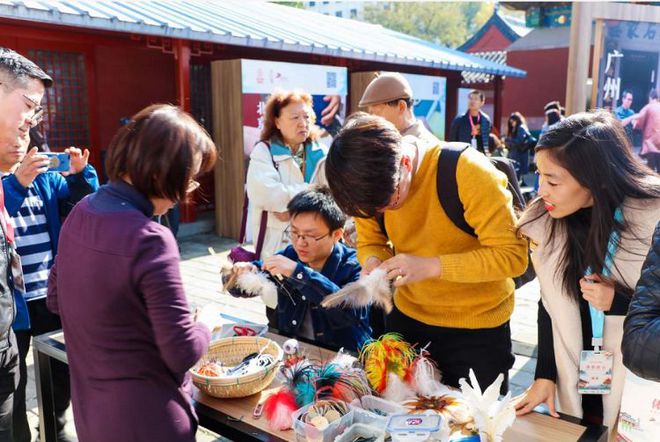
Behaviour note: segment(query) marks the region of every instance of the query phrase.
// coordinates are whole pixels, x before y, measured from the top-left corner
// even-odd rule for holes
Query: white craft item
[[[442,385],[439,381],[439,372],[431,361],[425,357],[420,357],[415,361],[414,370],[414,375],[412,381],[414,391],[421,396],[441,396],[451,392],[448,387]]]
[[[387,273],[381,269],[375,269],[368,275],[354,282],[348,284],[334,294],[325,297],[320,306],[326,308],[332,308],[340,306],[358,308],[373,305],[381,307],[385,312],[390,313],[392,309],[392,290],[390,282],[387,278]]]
[[[500,388],[504,379],[503,374],[499,375],[493,384],[492,384],[482,393],[480,386],[472,369],[469,372],[471,387],[464,378],[459,380],[463,397],[470,407],[472,411],[479,434],[485,436],[489,442],[502,442],[504,431],[514,423],[516,415],[514,406],[511,399],[511,391],[503,399],[499,400],[499,394]]]
[[[394,373],[389,373],[388,376],[387,385],[382,395],[382,397],[389,401],[397,403],[402,403],[407,400],[414,398],[417,396],[413,389],[409,385],[404,382]]]
[[[287,355],[297,355],[299,351],[299,344],[297,340],[295,339],[289,339],[284,342],[283,347],[284,353]]]
[[[236,282],[236,287],[246,294],[254,297],[258,296],[267,297],[265,298],[272,297],[277,299],[277,287],[268,277],[266,273],[260,272],[244,272],[237,277]]]

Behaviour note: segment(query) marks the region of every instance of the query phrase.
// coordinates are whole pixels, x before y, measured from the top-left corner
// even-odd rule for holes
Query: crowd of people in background
[[[354,350],[383,332],[395,332],[428,349],[447,385],[456,387],[472,368],[482,387],[490,384],[503,372],[502,395],[508,391],[507,373],[514,363],[510,322],[518,279],[532,269],[540,281],[538,361],[534,383],[517,401],[518,414],[525,414],[544,402],[554,417],[558,410],[614,430],[627,367],[646,379],[660,380],[660,275],[658,271],[660,202],[660,104],[656,90],[639,114],[631,110],[632,93],[624,92],[620,109],[565,116],[559,101],[545,105],[545,121],[537,140],[519,111],[509,116],[503,138],[482,108],[486,100],[482,91],[470,91],[467,111],[453,120],[446,140],[440,140],[413,114],[414,92],[401,74],[384,74],[371,81],[358,104],[362,108],[335,129],[330,147],[321,143],[311,97],[303,91],[279,91],[268,97],[260,140],[249,153],[243,228],[249,230],[257,249],[234,262],[232,273],[264,271],[279,283],[277,293],[264,301],[270,326],[288,335]],[[31,440],[25,412],[26,358],[31,336],[63,327],[69,364],[53,367],[59,441],[66,441],[64,413],[71,399],[78,438],[83,441],[194,441],[197,424],[187,372],[207,350],[211,334],[221,317],[211,307],[191,316],[181,279],[178,248],[172,232],[153,220],[182,201],[199,186],[195,176],[214,167],[218,148],[193,117],[171,105],[151,105],[127,120],[112,140],[104,165],[110,182],[100,187],[87,150],[68,148],[71,166],[64,174],[48,172],[48,161],[29,140],[44,111],[40,103],[53,79],[28,59],[10,50],[0,49],[0,170],[2,174],[0,252],[0,441]],[[372,307],[323,309],[320,305],[326,296],[379,269],[394,288],[394,310],[389,314]],[[612,352],[614,372],[610,395],[577,394],[579,354],[596,346]],[[535,198],[525,204],[518,186],[535,170]],[[642,129],[644,163],[631,147],[631,129]],[[600,317],[607,333],[601,343],[594,330]]]

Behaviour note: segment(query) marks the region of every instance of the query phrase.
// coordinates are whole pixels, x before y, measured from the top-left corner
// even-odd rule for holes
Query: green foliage
[[[457,47],[463,43],[487,21],[493,12],[493,3],[485,2],[390,2],[386,5],[380,3],[365,5],[364,20],[376,24],[426,40],[449,47]]]

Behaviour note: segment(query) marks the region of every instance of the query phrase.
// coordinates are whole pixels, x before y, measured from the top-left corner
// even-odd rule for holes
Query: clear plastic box
[[[402,405],[371,395],[367,395],[360,398],[360,406],[351,402],[350,406],[354,411],[354,423],[360,423],[370,425],[376,425],[384,429],[390,415],[397,414],[403,414],[407,413],[407,409]],[[371,411],[377,409],[385,413],[385,415],[382,415],[373,411]]]
[[[307,411],[311,404],[296,411],[293,415],[293,428],[295,432],[297,442],[333,442],[335,438],[353,424],[353,419],[354,415],[353,410],[349,407],[349,412],[339,419],[330,423],[328,427],[323,430],[319,430],[315,427],[306,423],[298,418]]]
[[[376,427],[360,423],[355,423],[339,436],[335,438],[334,442],[353,442],[358,437],[370,438],[375,438],[374,442],[384,442],[385,440],[386,432],[382,429],[376,428]]]

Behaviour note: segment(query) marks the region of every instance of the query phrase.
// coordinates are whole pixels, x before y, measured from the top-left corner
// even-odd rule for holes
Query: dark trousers
[[[0,442],[14,442],[12,425],[13,407],[14,394],[18,379],[18,373],[19,359],[16,341],[13,331],[9,330],[9,346],[0,353]],[[5,347],[6,341],[1,343],[1,347]]]
[[[428,349],[431,357],[437,363],[442,376],[441,383],[455,387],[459,387],[459,379],[464,378],[469,379],[469,369],[473,368],[482,391],[492,384],[500,373],[504,373],[504,380],[500,392],[505,395],[508,391],[508,370],[513,366],[514,358],[512,351],[511,334],[509,322],[495,328],[479,329],[464,329],[433,326],[417,321],[403,314],[395,307],[387,319],[387,331],[400,333],[406,341],[412,344],[418,343],[418,348],[424,347],[430,342]]]
[[[14,396],[14,411],[13,415],[14,437],[15,442],[30,442],[32,439],[26,412],[26,388],[28,377],[26,362],[32,336],[36,336],[62,328],[59,317],[48,310],[45,298],[41,299],[27,302],[31,325],[31,330],[16,331],[16,337],[20,359],[20,377],[17,390]],[[70,383],[68,366],[60,361],[52,360],[52,367],[55,415],[59,439],[64,437],[64,427],[66,423],[65,413],[70,403]]]
[[[512,149],[509,152],[508,157],[516,162],[516,170],[517,176],[519,180],[526,174],[529,172],[529,151],[524,151]]]

